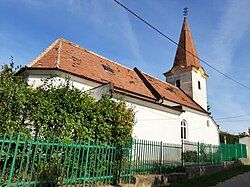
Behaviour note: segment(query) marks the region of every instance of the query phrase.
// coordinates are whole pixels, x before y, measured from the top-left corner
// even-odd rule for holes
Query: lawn
[[[242,166],[240,167],[231,169],[215,173],[206,175],[188,180],[177,183],[171,185],[171,187],[202,187],[213,186],[220,182],[224,181],[233,177],[234,176],[250,171],[250,166]]]

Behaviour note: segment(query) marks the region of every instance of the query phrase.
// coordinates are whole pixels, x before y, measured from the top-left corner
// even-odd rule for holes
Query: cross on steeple
[[[185,20],[188,15],[188,8],[186,6],[183,10],[183,15]]]

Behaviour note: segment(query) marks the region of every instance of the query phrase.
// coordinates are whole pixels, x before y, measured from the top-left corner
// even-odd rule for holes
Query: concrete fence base
[[[157,175],[136,175],[134,179],[134,184],[120,184],[116,186],[125,187],[148,187],[157,186],[155,187],[166,186],[170,184],[170,183],[177,182],[201,176],[206,174],[210,174],[237,167],[244,165],[250,165],[250,159],[240,159],[236,161],[223,162],[225,163],[218,165],[197,166],[187,166],[186,169],[186,173],[176,173]]]
[[[250,158],[243,158],[239,159],[240,162],[244,165],[250,165]]]
[[[217,165],[198,166],[191,166],[186,168],[187,174],[187,178],[190,179],[192,178],[201,176],[206,174],[210,174],[218,172],[232,168],[235,168],[244,165],[243,163],[237,160],[238,161],[232,161],[224,162],[223,164]]]

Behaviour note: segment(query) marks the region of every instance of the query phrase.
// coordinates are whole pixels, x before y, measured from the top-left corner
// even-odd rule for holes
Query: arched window
[[[208,119],[207,121],[207,127],[211,126],[210,125],[210,123]]]
[[[182,120],[181,123],[181,139],[186,140],[187,138],[187,121],[186,120]]]
[[[201,84],[199,80],[198,82],[198,89],[202,90],[201,89]]]

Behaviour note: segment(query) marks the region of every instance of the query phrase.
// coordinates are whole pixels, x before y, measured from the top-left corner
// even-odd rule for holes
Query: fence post
[[[243,151],[242,144],[240,144],[241,152],[241,158],[243,158]]]
[[[238,157],[238,148],[236,146],[235,151],[236,160]]]
[[[219,148],[220,150],[219,149],[220,153],[220,159],[221,165],[223,161],[222,150],[222,143]]]
[[[162,170],[162,156],[163,158],[162,151],[162,146],[163,148],[162,144],[162,140],[160,143],[160,174]]]
[[[133,151],[134,143],[134,139],[132,139],[131,144],[130,151],[129,160],[130,158],[129,163],[130,163],[129,166],[130,164],[129,169],[129,184],[130,184],[133,174],[133,168],[131,167],[133,167],[132,163]]]
[[[197,145],[198,146],[197,149],[197,160],[199,166],[200,164],[200,158],[199,154],[200,150],[199,151],[200,148],[199,141]]]
[[[212,144],[210,144],[210,148],[211,158],[211,163],[213,166],[213,148]]]
[[[84,175],[83,184],[85,187],[85,183],[87,176],[88,163],[89,164],[88,162],[90,149],[91,144],[90,140],[88,140],[87,149],[86,158],[84,170]]]
[[[16,144],[14,153],[12,163],[9,177],[8,182],[10,185],[11,181],[13,174],[14,170],[15,162],[17,155],[18,148],[20,139],[20,134],[19,132]]]
[[[184,165],[184,143],[182,138],[181,143],[182,143],[181,146],[181,161],[183,167]]]

